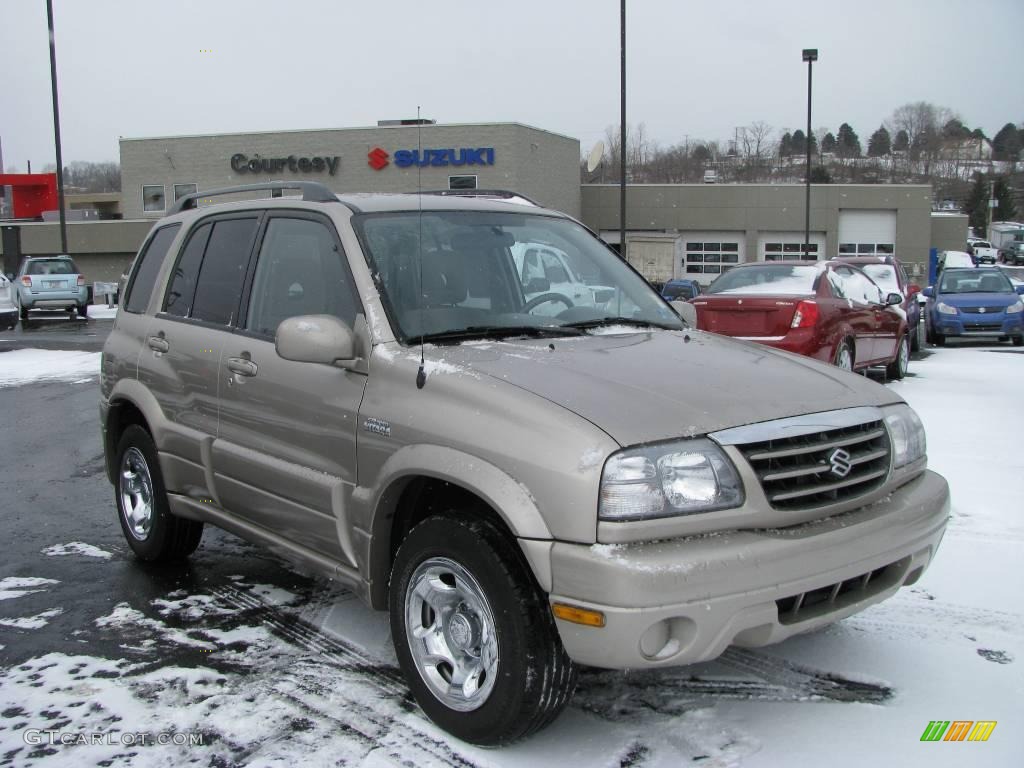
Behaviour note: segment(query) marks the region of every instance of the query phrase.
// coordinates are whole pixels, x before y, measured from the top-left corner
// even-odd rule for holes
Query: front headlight
[[[657,518],[705,512],[743,505],[743,488],[737,472],[721,448],[709,439],[702,438],[671,443],[628,449],[613,455],[606,462],[602,476],[598,516],[601,520],[617,522]]]
[[[893,461],[893,466],[897,468],[910,464],[926,456],[926,437],[922,422],[914,410],[904,403],[886,409],[886,414],[884,419],[889,431],[892,449]]]
[[[1024,302],[1019,300],[1009,306],[1005,310],[1007,314],[1012,313],[1019,313],[1024,311]]]
[[[938,302],[936,306],[937,311],[942,314],[956,315],[958,311],[956,308],[943,302]]]

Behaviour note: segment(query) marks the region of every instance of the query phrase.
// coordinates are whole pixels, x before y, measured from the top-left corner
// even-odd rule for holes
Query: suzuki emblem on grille
[[[837,448],[830,454],[829,459],[832,473],[838,477],[843,478],[847,476],[851,470],[853,466],[850,460],[851,456],[849,452],[841,448]]]
[[[980,307],[978,310],[979,313],[984,313],[986,312],[986,308],[984,307]]]

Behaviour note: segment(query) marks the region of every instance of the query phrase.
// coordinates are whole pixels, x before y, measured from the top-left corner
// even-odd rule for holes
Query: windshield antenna
[[[418,236],[417,241],[419,272],[419,290],[420,342],[421,359],[416,378],[416,385],[419,390],[425,386],[426,378],[424,352],[423,302],[424,298],[423,273],[422,217],[422,185],[421,181],[422,169],[422,143],[421,136],[422,132],[421,109],[418,104],[417,109],[417,140],[418,144],[417,165],[418,228]]]

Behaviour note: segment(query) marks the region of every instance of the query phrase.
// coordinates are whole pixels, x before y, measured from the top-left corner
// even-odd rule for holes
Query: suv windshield
[[[941,293],[1013,293],[1014,289],[1008,278],[998,269],[964,269],[962,270],[948,270],[943,272],[940,287]]]
[[[357,216],[354,224],[395,332],[402,341],[434,340],[521,335],[575,335],[585,328],[620,323],[634,326],[682,329],[682,321],[643,280],[589,232],[571,220],[529,213],[497,213],[478,211],[415,211]],[[593,293],[579,282],[568,292],[564,280],[583,275],[588,283],[609,287],[606,299],[598,304]]]
[[[33,260],[27,264],[26,274],[31,275],[69,275],[78,274],[77,269],[70,259],[44,259],[42,260]]]
[[[734,269],[720,276],[707,288],[706,293],[713,294],[790,294],[801,295],[814,293],[819,270],[816,266],[788,265],[775,265],[765,264]]]

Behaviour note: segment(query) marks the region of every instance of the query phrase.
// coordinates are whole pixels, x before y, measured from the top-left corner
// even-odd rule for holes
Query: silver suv
[[[389,610],[394,646],[410,687],[426,715],[457,737],[482,745],[504,744],[532,733],[552,721],[572,696],[578,664],[609,668],[660,668],[713,659],[730,645],[766,645],[853,614],[918,580],[939,546],[950,510],[947,483],[926,467],[925,435],[917,415],[891,389],[815,361],[694,330],[594,234],[562,213],[493,200],[427,195],[335,195],[317,184],[298,184],[303,196],[245,200],[196,208],[196,195],[185,198],[155,226],[131,268],[126,295],[103,353],[101,414],[107,465],[124,536],[141,560],[166,560],[191,554],[207,522],[259,543],[349,587],[374,608]],[[602,305],[576,305],[561,292],[527,294],[512,254],[527,247],[556,249],[612,294]]]

